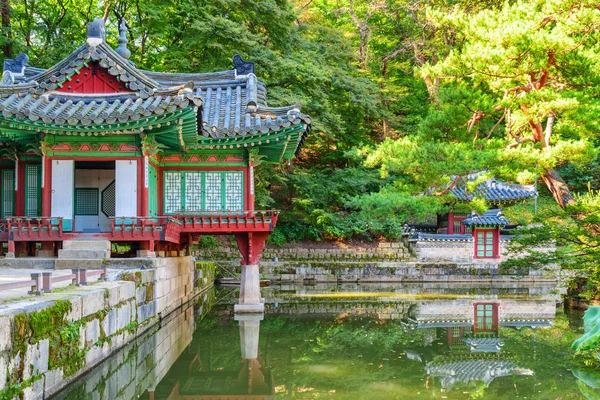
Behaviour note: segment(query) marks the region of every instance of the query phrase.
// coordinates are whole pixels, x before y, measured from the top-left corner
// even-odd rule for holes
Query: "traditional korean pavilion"
[[[88,24],[87,41],[48,70],[28,66],[28,58],[25,53],[5,62],[0,89],[0,195],[1,209],[0,242],[8,243],[8,257],[38,254],[54,255],[65,241],[80,238],[93,238],[131,244],[141,255],[151,256],[157,251],[179,251],[198,241],[202,234],[235,234],[245,265],[257,264],[265,241],[277,222],[277,212],[254,210],[254,167],[260,162],[276,163],[295,157],[310,127],[310,118],[301,112],[299,104],[276,108],[267,106],[266,87],[254,74],[254,64],[235,55],[232,69],[213,73],[164,73],[141,70],[130,61],[124,22],[120,27],[119,46],[115,51],[105,41],[104,21],[98,19]]]
[[[469,216],[470,210],[466,209],[466,204],[471,201],[476,197],[483,197],[489,205],[495,208],[499,208],[536,198],[538,194],[535,185],[527,185],[513,184],[501,181],[494,178],[488,179],[477,184],[473,190],[469,190],[469,183],[474,181],[482,174],[481,172],[468,175],[459,181],[450,191],[450,192],[456,200],[452,207],[452,210],[447,214],[438,216],[437,223],[437,230],[448,234],[462,234],[470,232],[469,226],[461,223]]]

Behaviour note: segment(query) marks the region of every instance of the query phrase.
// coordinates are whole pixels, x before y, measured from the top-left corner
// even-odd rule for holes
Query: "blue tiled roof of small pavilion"
[[[469,226],[488,226],[492,227],[509,225],[509,221],[504,216],[501,211],[501,209],[490,209],[480,216],[475,212],[471,213],[466,219],[462,221],[462,224]]]
[[[512,184],[501,181],[494,178],[489,179],[478,184],[474,192],[469,192],[467,188],[467,181],[475,180],[481,173],[469,174],[464,178],[453,188],[449,191],[460,201],[470,201],[477,196],[481,196],[485,198],[488,203],[494,204],[513,203],[536,197],[538,193],[534,185],[528,185]]]
[[[442,388],[449,391],[458,383],[468,383],[472,381],[482,381],[487,386],[495,379],[500,377],[516,375],[526,375],[531,376],[535,373],[528,369],[519,368],[515,362],[495,357],[483,358],[481,356],[473,359],[471,355],[459,357],[443,357],[427,363],[425,367],[428,375],[439,377]]]
[[[498,353],[502,350],[503,342],[501,338],[493,337],[474,337],[472,338],[462,338],[463,342],[467,344],[470,348],[470,352],[475,353]]]

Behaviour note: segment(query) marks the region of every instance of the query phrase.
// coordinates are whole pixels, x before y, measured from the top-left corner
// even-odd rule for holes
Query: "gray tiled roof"
[[[27,57],[22,55],[14,60],[6,60],[0,90],[0,111],[4,118],[42,120],[46,123],[67,124],[95,124],[134,121],[143,117],[171,112],[192,105],[198,107],[201,124],[198,134],[208,138],[221,138],[273,132],[295,125],[311,125],[310,117],[300,111],[300,104],[274,108],[267,105],[266,86],[253,74],[253,64],[245,62],[238,56],[234,58],[235,67],[230,70],[212,73],[195,74],[150,72],[136,68],[134,64],[120,56],[104,42],[93,46],[86,42],[66,58],[50,69],[33,68],[27,65]],[[103,96],[84,96],[54,91],[89,61],[97,62],[133,92],[124,92]]]
[[[516,363],[496,358],[484,359],[461,359],[432,361],[425,366],[428,375],[439,377],[443,389],[449,390],[459,382],[466,383],[473,381],[479,381],[484,382],[487,387],[495,378],[514,375],[533,375],[533,371],[526,369],[519,368]]]
[[[470,201],[476,196],[482,196],[490,203],[497,203],[516,202],[537,196],[537,191],[533,185],[527,185],[511,184],[494,179],[496,178],[489,179],[478,184],[474,192],[469,192],[467,188],[466,181],[473,180],[480,174],[472,174],[463,179],[460,183],[449,191],[460,201]]]
[[[469,226],[504,226],[509,224],[509,221],[504,216],[501,211],[501,209],[490,209],[480,216],[475,212],[469,215],[466,219],[462,221],[463,224]]]
[[[30,93],[13,93],[0,87],[0,111],[4,118],[15,118],[21,120],[27,119],[33,121],[40,120],[47,124],[52,123],[59,125],[81,125],[122,123],[136,120],[153,115],[161,115],[185,108],[190,104],[201,105],[201,99],[193,95],[191,91],[183,88],[176,88],[171,92],[158,92],[145,99],[135,95],[125,95],[116,97],[88,98],[73,96],[62,96],[58,95],[40,96]]]
[[[463,341],[469,346],[472,353],[496,353],[500,352],[503,345],[502,339],[494,337],[476,337],[472,338],[464,338]]]
[[[195,89],[195,95],[203,99],[204,105],[202,116],[202,132],[204,136],[219,138],[223,137],[275,131],[294,125],[311,123],[310,117],[302,113],[300,104],[276,108],[267,106],[266,86],[252,73],[240,75],[233,69],[215,73],[193,74],[175,74],[144,72],[158,82],[164,85],[180,85],[186,82],[193,82]]]
[[[472,234],[445,234],[427,233],[423,233],[417,232],[408,240],[415,241],[428,241],[459,242],[469,242],[473,240]]]

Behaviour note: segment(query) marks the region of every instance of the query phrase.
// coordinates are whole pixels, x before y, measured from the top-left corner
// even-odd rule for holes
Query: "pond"
[[[303,399],[457,399],[474,398],[497,399],[571,399],[598,398],[600,391],[587,385],[591,373],[573,360],[570,345],[583,331],[581,313],[563,309],[558,291],[550,286],[522,286],[516,284],[491,287],[458,285],[355,285],[274,286],[263,289],[266,311],[264,315],[233,315],[233,306],[238,292],[231,288],[216,288],[181,310],[78,380],[55,398],[64,399],[134,399],[254,399],[294,398]]]

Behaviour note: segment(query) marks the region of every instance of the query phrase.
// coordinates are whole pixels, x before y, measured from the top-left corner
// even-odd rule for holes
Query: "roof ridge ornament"
[[[104,42],[105,38],[105,22],[102,18],[97,18],[93,21],[88,23],[87,30],[87,43],[91,46],[96,46]]]
[[[131,51],[127,47],[128,40],[127,37],[127,33],[128,31],[126,22],[124,18],[121,18],[119,26],[119,37],[118,41],[119,45],[115,50],[117,54],[118,54],[123,58],[127,60],[131,57]]]
[[[236,76],[245,75],[247,75],[251,73],[254,74],[254,68],[255,64],[254,62],[250,62],[244,61],[240,55],[238,54],[237,54],[233,56],[233,61],[234,67],[231,69],[234,69],[236,73]]]

